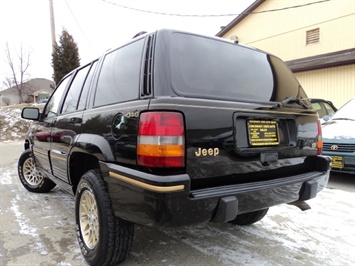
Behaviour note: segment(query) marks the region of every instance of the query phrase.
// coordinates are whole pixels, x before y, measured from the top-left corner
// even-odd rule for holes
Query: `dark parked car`
[[[333,115],[331,119],[326,122],[323,126],[323,142],[324,140],[323,154],[327,155],[332,157],[332,171],[353,174],[355,174],[355,99],[352,99],[344,105]]]
[[[322,99],[315,98],[311,98],[310,100],[312,104],[313,109],[318,113],[320,119],[322,124],[332,116],[337,110],[337,109],[331,101]]]
[[[25,150],[19,160],[18,169],[20,180],[25,188],[33,192],[47,192],[57,184],[75,196],[75,212],[79,245],[83,255],[90,265],[115,265],[128,255],[133,239],[134,224],[158,227],[173,227],[208,222],[219,223],[228,222],[240,225],[248,225],[261,220],[272,206],[288,203],[298,206],[307,205],[304,201],[315,197],[327,184],[330,170],[330,158],[321,156],[322,143],[321,128],[317,115],[299,83],[282,60],[270,54],[221,39],[172,30],[159,30],[135,38],[125,45],[106,52],[102,57],[69,73],[58,85],[42,113],[36,108],[24,108],[21,117],[37,121],[25,143]],[[44,131],[56,129],[73,131],[72,141],[44,142],[31,138],[39,128]]]

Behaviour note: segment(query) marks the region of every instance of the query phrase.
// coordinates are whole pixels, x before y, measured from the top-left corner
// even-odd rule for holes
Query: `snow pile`
[[[20,140],[24,139],[28,131],[31,124],[30,120],[21,119],[21,114],[22,106],[12,106],[8,107],[0,107],[0,140],[1,142],[5,141],[9,141]]]

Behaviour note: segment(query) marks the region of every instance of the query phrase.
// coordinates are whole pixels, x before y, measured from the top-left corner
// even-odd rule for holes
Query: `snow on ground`
[[[313,209],[303,212],[299,211],[296,207],[288,205],[282,205],[271,208],[264,219],[252,226],[232,226],[209,224],[202,226],[187,227],[181,230],[166,232],[173,238],[179,239],[180,234],[184,235],[183,241],[190,246],[206,254],[216,254],[223,265],[240,265],[244,264],[255,265],[355,265],[355,200],[354,193],[325,188],[315,199],[308,201]]]
[[[30,120],[21,119],[21,111],[24,106],[10,106],[8,107],[0,107],[0,141],[2,142],[7,141],[11,141],[24,139],[28,131],[31,124]]]
[[[323,265],[340,266],[355,265],[355,193],[336,189],[326,188],[313,199],[308,202],[312,208],[304,212],[291,205],[282,205],[271,208],[266,217],[256,224],[244,227],[228,224],[213,224],[209,223],[170,229],[155,229],[136,226],[135,237],[131,253],[123,265],[261,265],[267,266],[302,265]],[[32,253],[31,262],[38,265],[45,265],[46,261],[52,261],[54,265],[86,265],[80,253],[75,235],[74,210],[74,198],[56,187],[51,193],[41,194],[29,193],[21,185],[18,179],[15,165],[2,168],[3,176],[0,180],[0,186],[4,196],[1,203],[0,213],[1,217],[13,217],[10,225],[3,228],[0,234],[0,239],[6,236],[7,241],[4,245],[2,251],[0,246],[0,257],[7,258],[8,265],[14,265],[24,261]],[[12,255],[19,254],[13,251],[27,250],[27,255]]]

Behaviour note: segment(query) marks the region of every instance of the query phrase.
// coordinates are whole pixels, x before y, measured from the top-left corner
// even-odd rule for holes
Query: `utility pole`
[[[55,28],[54,13],[53,4],[53,0],[49,0],[50,12],[50,17],[51,29],[52,45],[52,52],[54,48],[54,47],[56,43],[55,32]]]

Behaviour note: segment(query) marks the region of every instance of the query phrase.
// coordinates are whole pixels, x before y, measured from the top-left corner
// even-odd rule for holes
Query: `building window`
[[[312,44],[315,43],[319,43],[320,37],[319,28],[311,30],[310,30],[306,32],[306,45]]]
[[[44,99],[48,99],[49,98],[49,94],[47,93],[38,93],[38,98],[37,99],[38,101]]]

